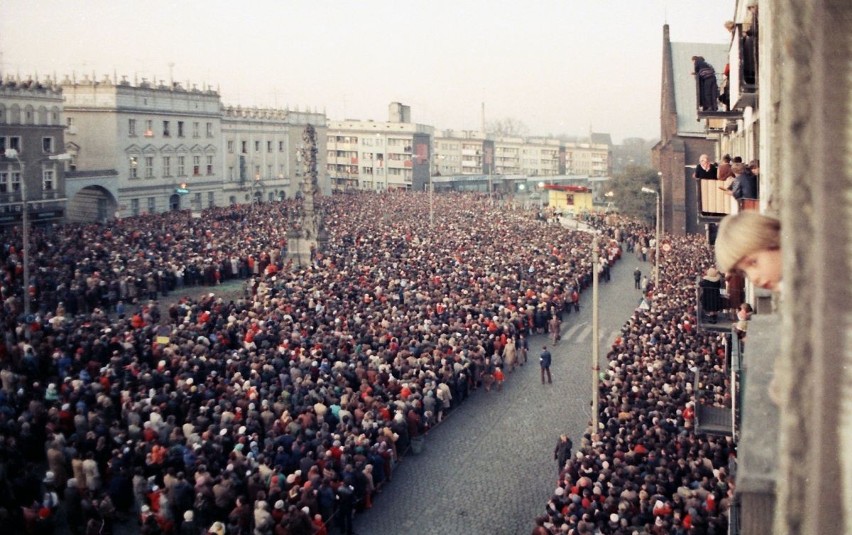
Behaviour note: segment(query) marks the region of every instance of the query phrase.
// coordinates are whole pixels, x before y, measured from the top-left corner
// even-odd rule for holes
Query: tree
[[[644,187],[659,191],[659,177],[656,170],[643,167],[628,165],[623,172],[615,174],[609,184],[612,194],[611,198],[622,214],[641,219],[651,225],[655,224],[656,206],[656,196],[640,191]]]
[[[512,118],[504,118],[495,121],[489,122],[486,127],[486,133],[499,137],[525,137],[529,131],[527,127],[522,121]]]

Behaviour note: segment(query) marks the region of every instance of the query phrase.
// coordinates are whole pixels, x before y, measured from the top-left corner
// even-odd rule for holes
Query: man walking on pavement
[[[641,281],[641,271],[639,267],[637,266],[634,271],[633,273],[634,279],[634,285],[635,289],[641,289],[640,283]]]
[[[545,374],[547,377],[547,382],[552,385],[552,379],[550,369],[552,358],[551,353],[548,351],[546,346],[543,346],[540,356],[541,378],[542,384],[545,384]]]

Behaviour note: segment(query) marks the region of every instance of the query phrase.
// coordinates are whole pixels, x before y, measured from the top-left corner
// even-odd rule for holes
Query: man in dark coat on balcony
[[[697,78],[699,99],[699,111],[717,111],[718,87],[714,68],[701,56],[693,56],[692,60],[694,64],[694,74]]]

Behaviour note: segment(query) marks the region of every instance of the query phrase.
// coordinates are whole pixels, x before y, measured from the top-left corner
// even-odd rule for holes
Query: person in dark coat
[[[705,275],[701,280],[699,284],[701,291],[701,298],[702,310],[711,323],[717,323],[718,312],[723,309],[723,304],[720,291],[722,285],[721,278],[718,271],[712,267],[707,270]]]
[[[698,77],[699,91],[699,105],[700,111],[717,111],[718,87],[714,68],[701,56],[693,56],[692,60],[694,64],[694,74]]]
[[[570,458],[573,445],[571,439],[565,434],[561,434],[554,451],[554,458],[557,462],[557,471],[560,472],[565,466],[566,461]]]

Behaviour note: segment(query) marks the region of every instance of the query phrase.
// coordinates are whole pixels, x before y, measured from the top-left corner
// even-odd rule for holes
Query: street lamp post
[[[599,353],[600,349],[599,344],[599,285],[598,264],[599,266],[598,236],[595,232],[592,243],[592,247],[593,293],[592,298],[593,302],[592,313],[592,375],[592,440],[598,431],[599,407],[599,390],[598,386],[599,374]]]
[[[29,257],[29,210],[26,186],[25,165],[21,162],[17,149],[5,149],[5,157],[16,161],[20,169],[21,178],[20,182],[21,186],[22,216],[22,232],[23,244],[22,248],[23,262],[23,292],[24,312],[26,316],[29,316],[31,309],[31,303],[29,289],[30,276]]]
[[[659,292],[659,284],[661,263],[660,252],[661,230],[660,195],[658,190],[654,190],[646,187],[641,188],[642,193],[652,193],[656,195],[656,232],[655,243],[655,275],[654,290],[655,294]]]

